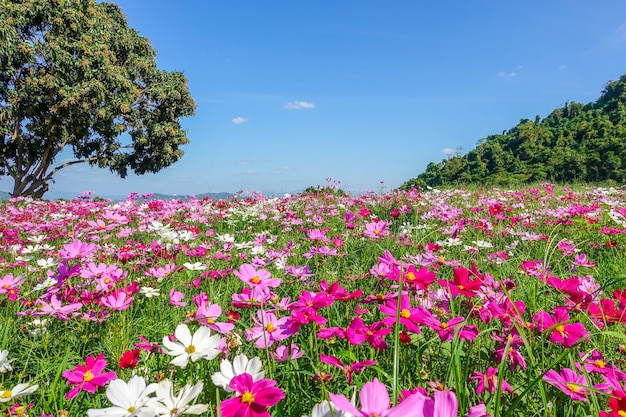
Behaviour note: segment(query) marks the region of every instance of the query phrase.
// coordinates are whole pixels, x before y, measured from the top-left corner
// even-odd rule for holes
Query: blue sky
[[[107,172],[79,164],[60,172],[50,190],[79,192],[91,189],[100,195],[156,192],[186,194],[246,190],[293,192],[312,185],[325,184],[328,177],[341,182],[341,186],[355,192],[393,188],[423,172],[428,162],[440,162],[449,151],[473,149],[479,139],[511,128],[523,118],[545,117],[554,109],[570,101],[586,103],[597,100],[605,83],[626,73],[626,2],[611,0],[522,0],[402,1],[344,0],[277,1],[117,0],[131,25],[152,42],[160,69],[183,71],[189,81],[189,87],[198,107],[195,116],[182,119],[190,140],[182,160],[157,174],[121,179]]]

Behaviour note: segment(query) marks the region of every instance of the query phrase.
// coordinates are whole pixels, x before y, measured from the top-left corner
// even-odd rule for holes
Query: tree
[[[108,169],[124,178],[130,168],[135,174],[155,173],[179,160],[184,152],[179,148],[189,141],[180,124],[180,118],[194,114],[195,106],[182,73],[158,70],[155,60],[156,53],[147,40],[129,27],[119,7],[110,3],[98,3],[94,0],[0,0],[0,175],[10,175],[14,181],[12,196],[42,197],[57,171],[73,164],[84,163]],[[65,149],[71,150],[75,159],[53,166],[60,152]]]

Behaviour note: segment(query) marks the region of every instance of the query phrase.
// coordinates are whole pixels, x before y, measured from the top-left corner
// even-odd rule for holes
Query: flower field
[[[330,187],[294,196],[268,198],[257,194],[230,200],[153,200],[136,194],[121,202],[102,201],[85,195],[72,201],[38,201],[20,198],[0,203],[0,408],[4,416],[348,416],[626,416],[626,189],[543,185],[521,189],[457,189],[344,195]]]

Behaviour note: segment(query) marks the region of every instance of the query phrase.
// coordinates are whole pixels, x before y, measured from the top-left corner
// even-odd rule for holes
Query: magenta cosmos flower
[[[283,390],[277,388],[275,380],[265,379],[261,379],[255,382],[250,374],[244,373],[233,378],[230,383],[229,387],[238,394],[236,397],[223,401],[220,405],[221,412],[223,417],[269,417],[270,415],[266,408],[276,404],[283,399],[286,395]]]
[[[77,365],[73,371],[68,370],[63,372],[62,376],[67,379],[69,384],[76,384],[65,396],[66,399],[71,399],[77,396],[79,391],[83,390],[91,393],[95,393],[98,387],[104,386],[108,382],[116,378],[116,374],[114,371],[102,373],[107,364],[103,354],[99,354],[96,358],[92,356],[87,357],[85,361],[85,365]]]
[[[587,396],[590,392],[585,375],[578,375],[571,369],[567,368],[563,368],[559,374],[555,370],[551,369],[543,376],[543,380],[552,385],[558,388],[568,396],[574,400],[583,401],[587,401]]]

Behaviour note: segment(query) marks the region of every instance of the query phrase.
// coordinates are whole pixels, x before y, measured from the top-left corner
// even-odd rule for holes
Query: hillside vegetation
[[[612,181],[623,183],[626,179],[626,81],[626,75],[622,75],[618,81],[609,82],[596,102],[585,104],[570,102],[555,110],[543,120],[538,115],[535,120],[522,119],[515,127],[500,134],[495,134],[479,140],[476,148],[464,155],[458,155],[437,163],[429,163],[424,173],[404,183],[400,188],[409,189],[414,187],[452,185],[462,183],[476,183],[498,185],[543,181],[560,182],[595,182]]]

